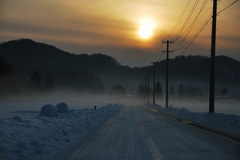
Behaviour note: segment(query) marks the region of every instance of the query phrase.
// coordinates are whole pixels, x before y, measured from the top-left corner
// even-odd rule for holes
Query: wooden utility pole
[[[162,43],[167,43],[167,50],[166,51],[162,51],[162,52],[166,52],[167,53],[166,64],[166,109],[168,106],[168,92],[169,88],[168,83],[168,76],[169,72],[168,74],[169,70],[168,67],[169,69],[169,52],[173,52],[174,51],[169,51],[169,45],[170,43],[174,43],[174,41],[170,41],[168,40],[165,42],[163,41]]]
[[[209,106],[209,113],[210,113],[214,112],[214,108],[215,94],[215,60],[216,44],[216,30],[217,14],[217,0],[213,0],[213,5],[212,22],[212,28],[211,45],[211,57],[210,74],[210,89]]]
[[[133,85],[131,89],[132,89],[132,97],[133,95],[133,89],[134,91]]]
[[[148,76],[147,83],[147,103],[149,106],[149,78],[150,74],[149,76],[150,72],[151,71],[148,71],[148,75],[147,78]]]
[[[155,83],[155,66],[156,62],[152,62],[153,64],[153,105],[155,105],[155,86],[156,88]]]
[[[146,82],[146,77],[148,76],[144,76],[144,104],[146,104],[147,94],[146,95],[147,90],[145,89],[147,89]]]

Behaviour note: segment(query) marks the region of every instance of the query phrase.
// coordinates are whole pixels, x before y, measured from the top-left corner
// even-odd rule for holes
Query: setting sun
[[[140,19],[138,35],[143,39],[147,39],[152,36],[153,31],[155,24],[152,19],[146,18],[141,20]]]

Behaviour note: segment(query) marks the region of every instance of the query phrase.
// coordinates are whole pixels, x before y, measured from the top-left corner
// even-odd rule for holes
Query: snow
[[[209,102],[207,101],[200,101],[192,100],[184,101],[170,100],[169,102],[169,106],[171,106],[175,108],[184,108],[190,111],[195,112],[208,112],[209,108]],[[229,102],[217,101],[216,100],[214,109],[216,113],[232,114],[240,116],[240,101]],[[165,106],[165,101],[159,101],[161,102],[158,102],[156,103],[162,106]]]
[[[165,114],[161,114],[155,110],[145,107],[133,105],[126,105],[128,106],[123,106],[121,110],[107,121],[100,127],[83,143],[79,145],[56,160],[74,160],[79,159],[96,160],[94,159],[103,160],[113,159],[118,160],[130,160],[134,159],[141,160],[174,160],[178,159],[191,160],[209,160],[216,159],[239,160],[240,154],[239,152],[240,148],[240,143],[231,139],[188,124],[184,123],[174,116],[170,116]]]
[[[54,117],[38,116],[39,112],[33,111],[26,111],[14,112],[16,115],[12,118],[0,118],[0,159],[7,159],[12,160],[19,159],[25,160],[36,159],[48,159],[56,155],[77,143],[79,143],[82,141],[105,121],[121,108],[121,106],[116,104],[114,105],[107,105],[100,107],[96,109],[92,108],[85,108],[77,110],[75,109],[71,109],[66,113],[58,113],[58,116]],[[23,113],[32,115],[32,117],[20,117]],[[56,107],[48,104],[44,106],[50,107]]]
[[[56,105],[58,112],[59,113],[64,113],[68,112],[69,108],[67,104],[64,102],[62,102]]]
[[[44,105],[41,109],[41,111],[39,115],[40,116],[55,117],[58,115],[58,111],[57,107],[51,104],[48,104]],[[59,113],[61,113],[60,111]]]
[[[3,116],[0,115],[0,159],[3,160],[5,159],[10,160],[50,159],[55,157],[61,153],[71,149],[77,144],[82,142],[101,125],[114,114],[121,109],[122,105],[113,103],[108,99],[109,104],[105,105],[102,103],[107,101],[94,98],[90,98],[88,101],[85,97],[77,98],[67,99],[68,102],[64,102],[66,99],[61,97],[56,99],[47,98],[36,101],[36,99],[32,99],[29,103],[17,101],[5,101],[0,103],[0,108]],[[158,111],[162,113],[172,115],[184,120],[193,122],[206,127],[212,128],[225,133],[234,137],[240,137],[240,116],[231,114],[200,112],[193,112],[183,108],[179,108],[169,107],[167,108],[158,105],[154,106],[147,106],[155,111]],[[55,116],[39,116],[41,106],[49,106],[58,108],[57,113],[54,111],[50,114]],[[47,101],[49,104],[42,104]],[[47,111],[47,115],[49,115],[49,111]],[[31,97],[26,99],[31,100]],[[95,110],[94,106],[97,106]]]
[[[235,138],[240,139],[240,116],[235,115],[231,114],[216,113],[200,112],[192,112],[184,108],[164,107],[157,105],[155,106],[149,106],[152,108],[163,113],[164,113],[178,117],[178,118],[192,122],[201,127],[209,129]]]

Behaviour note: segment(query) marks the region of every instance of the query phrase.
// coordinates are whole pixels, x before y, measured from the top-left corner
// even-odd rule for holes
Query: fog
[[[206,99],[206,101],[188,100],[183,101],[179,100],[180,101],[175,100],[173,101],[169,101],[169,107],[172,107],[170,106],[177,108],[184,108],[193,112],[208,112],[209,110],[209,103]],[[239,115],[240,117],[240,102],[238,101],[220,101],[216,100],[215,103],[215,112],[219,113],[230,114]],[[165,100],[163,101],[157,101],[156,103],[164,107],[165,107]]]
[[[70,109],[93,108],[96,106],[97,108],[103,106],[107,104],[113,104],[120,103],[126,105],[142,105],[142,100],[131,96],[120,96],[108,94],[95,94],[83,93],[66,90],[61,90],[63,91],[58,91],[46,94],[30,95],[23,95],[15,96],[1,97],[0,102],[0,117],[8,117],[14,116],[14,112],[18,112],[20,111],[25,113],[34,112],[38,115],[40,111],[42,106],[46,104],[51,104],[56,105],[61,102],[67,103]],[[208,101],[199,101],[193,100],[183,101],[169,100],[169,107],[184,108],[189,110],[193,112],[208,112],[209,108]],[[215,104],[215,112],[219,113],[240,115],[240,101],[232,101],[228,102],[216,101]],[[165,99],[160,101],[158,99],[155,103],[164,107],[165,107]],[[149,101],[151,105],[152,103],[151,98]]]
[[[60,92],[55,92],[50,94],[38,95],[22,95],[18,96],[6,97],[0,101],[0,110],[2,111],[6,111],[27,110],[38,110],[45,104],[56,104],[62,102],[66,102],[72,109],[76,109],[90,107],[94,107],[94,105],[99,106],[107,103],[113,103],[114,101],[109,98],[109,100],[107,95],[100,95],[86,94],[74,92],[66,91],[64,91]]]
[[[41,107],[45,105],[46,104],[51,104],[56,105],[61,102],[63,102],[67,103],[70,109],[92,108],[97,107],[101,107],[107,104],[114,104],[118,103],[132,105],[136,105],[138,102],[132,98],[107,94],[95,94],[83,93],[66,90],[61,90],[63,91],[59,91],[46,94],[28,95],[9,96],[1,97],[0,102],[0,117],[10,117],[8,116],[15,113],[13,112],[34,112],[39,113],[41,109]]]

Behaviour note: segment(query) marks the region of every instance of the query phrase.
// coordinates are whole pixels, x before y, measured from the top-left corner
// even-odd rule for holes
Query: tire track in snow
[[[142,136],[143,137],[145,137],[145,141],[150,152],[153,158],[153,159],[158,160],[162,160],[163,158],[157,146],[151,137],[148,133],[144,126],[142,124],[141,126],[141,121],[143,120],[142,116],[138,113],[135,115],[136,117],[135,119],[138,125],[139,125],[139,129],[140,133]]]
[[[155,144],[153,140],[148,134],[146,131],[146,130],[142,125],[140,129],[140,130],[145,138],[146,138],[145,141],[146,139],[146,143],[150,152],[155,160],[161,160],[163,159],[159,150],[158,149],[157,145]]]

